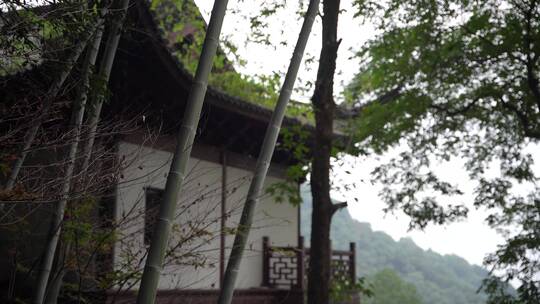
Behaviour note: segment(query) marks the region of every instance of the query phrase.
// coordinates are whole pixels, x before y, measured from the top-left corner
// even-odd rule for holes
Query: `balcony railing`
[[[307,285],[307,278],[310,252],[309,248],[304,248],[304,241],[303,237],[299,237],[299,247],[284,247],[270,246],[270,241],[268,237],[263,237],[263,286],[271,288],[286,289],[304,289]],[[331,257],[331,271],[332,281],[337,282],[344,282],[348,281],[352,283],[356,281],[355,264],[355,243],[350,243],[349,250],[333,250]]]

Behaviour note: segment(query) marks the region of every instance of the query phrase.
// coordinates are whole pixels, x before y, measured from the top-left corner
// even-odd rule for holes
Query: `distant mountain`
[[[454,255],[442,255],[430,250],[424,250],[416,245],[411,238],[403,238],[396,242],[386,233],[372,230],[370,224],[357,221],[350,216],[348,210],[344,209],[336,213],[333,218],[331,235],[333,249],[347,249],[350,242],[356,242],[357,260],[357,274],[371,279],[385,269],[390,269],[397,273],[401,279],[414,285],[423,304],[466,304],[485,303],[486,295],[476,293],[482,281],[487,275],[487,271],[479,266],[471,265],[461,257]],[[301,193],[303,200],[301,211],[301,231],[308,244],[311,228],[312,199],[309,187],[302,186]],[[396,304],[401,302],[396,298]]]

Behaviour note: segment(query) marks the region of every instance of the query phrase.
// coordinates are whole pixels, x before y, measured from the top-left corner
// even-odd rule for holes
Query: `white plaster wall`
[[[260,287],[262,282],[262,240],[263,236],[268,236],[272,245],[279,246],[296,246],[298,234],[297,227],[297,209],[288,203],[275,203],[273,199],[268,195],[264,195],[261,199],[255,211],[253,224],[247,245],[240,268],[239,274],[237,278],[237,288],[241,288]],[[227,221],[227,227],[236,227],[241,215],[242,208],[249,186],[249,182],[238,182],[238,190],[228,196],[227,203],[227,209],[232,215]],[[228,167],[228,173],[229,185],[233,180],[250,179],[252,174],[245,170]],[[281,180],[274,177],[268,176],[265,183],[266,187]],[[227,248],[231,248],[235,237],[231,235],[226,238]],[[228,249],[225,254],[228,258],[229,251]]]
[[[177,209],[177,215],[170,245],[181,245],[174,252],[180,258],[176,261],[169,260],[158,285],[160,289],[190,288],[195,289],[210,289],[219,288],[219,244],[222,164],[191,158],[188,167],[188,173]],[[117,188],[116,220],[120,223],[119,239],[114,248],[114,264],[117,269],[131,267],[142,269],[147,248],[143,243],[144,229],[145,187],[164,189],[172,154],[168,152],[120,141],[118,150],[120,159],[129,164],[124,170]],[[269,236],[272,244],[280,246],[295,246],[297,242],[297,208],[287,203],[276,203],[266,194],[257,206],[253,227],[238,277],[237,288],[260,287],[262,280],[262,236]],[[247,192],[251,175],[250,171],[228,166],[227,171],[227,210],[230,216],[227,220],[227,227],[236,227]],[[269,175],[265,185],[270,185],[281,180]],[[227,247],[231,248],[234,236],[230,235],[226,239]],[[199,263],[204,266],[185,266],[186,260],[188,264]],[[185,265],[178,265],[179,260]]]

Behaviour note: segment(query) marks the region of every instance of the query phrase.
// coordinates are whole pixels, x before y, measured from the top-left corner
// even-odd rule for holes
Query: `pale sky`
[[[347,165],[334,170],[351,171],[351,176],[344,173],[339,176],[359,181],[357,189],[347,193],[334,193],[335,198],[349,200],[349,210],[354,219],[372,224],[372,229],[386,232],[397,240],[402,237],[411,237],[421,248],[433,250],[442,254],[457,254],[471,263],[481,265],[485,255],[495,250],[498,243],[502,242],[502,237],[484,223],[485,211],[471,208],[467,220],[446,226],[429,226],[423,231],[407,231],[409,219],[403,213],[387,214],[383,213],[384,204],[378,197],[380,186],[369,183],[369,173],[379,162],[373,158],[361,159],[347,157]],[[247,65],[238,71],[249,75],[270,74],[275,71],[285,73],[300,27],[300,22],[294,12],[287,15],[281,15],[267,28],[276,41],[286,40],[288,45],[274,48],[244,43],[249,33],[249,21],[237,14],[227,14],[222,32],[239,47],[239,55],[247,61]],[[336,96],[340,93],[343,87],[355,74],[358,62],[350,58],[353,54],[352,49],[358,50],[365,41],[374,35],[372,26],[361,26],[360,21],[353,19],[354,11],[351,7],[351,1],[342,1],[342,7],[345,11],[340,15],[338,31],[338,36],[343,39],[339,50],[335,86]],[[458,181],[466,193],[460,200],[472,207],[472,193],[475,183],[469,180],[460,160],[456,159],[436,167],[436,172],[450,181]],[[307,48],[305,58],[311,56],[318,58],[320,50],[320,18],[317,18]],[[253,0],[240,2],[231,0],[228,7],[240,10],[242,16],[256,14],[260,8]],[[302,82],[315,80],[317,65],[316,60],[313,64],[302,67],[299,76]],[[213,0],[195,0],[207,20],[210,13]],[[297,94],[293,97],[298,100],[308,100],[312,92],[301,95]],[[534,149],[535,159],[540,160],[539,149]],[[357,203],[351,199],[356,196],[362,199]],[[286,1],[291,5],[297,5],[299,1]],[[537,163],[537,173],[540,168]],[[388,155],[381,158],[388,159]]]

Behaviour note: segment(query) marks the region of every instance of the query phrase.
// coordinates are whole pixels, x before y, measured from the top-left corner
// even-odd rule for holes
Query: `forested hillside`
[[[377,290],[382,289],[381,283],[391,283],[383,278],[391,278],[396,280],[388,269],[395,271],[404,282],[398,284],[407,287],[405,282],[411,283],[416,287],[416,291],[405,288],[403,292],[407,291],[407,296],[413,298],[415,291],[421,297],[421,301],[410,301],[406,303],[447,304],[465,304],[484,303],[486,298],[484,294],[478,294],[477,291],[483,278],[487,275],[487,271],[478,266],[471,265],[462,258],[454,255],[441,255],[430,250],[424,250],[416,245],[412,239],[404,238],[396,242],[386,233],[372,230],[370,224],[357,221],[350,216],[348,210],[344,209],[335,214],[332,223],[331,235],[333,247],[347,249],[349,242],[356,242],[357,258],[357,272],[359,276],[365,276],[374,284],[375,298],[377,298]],[[302,233],[309,243],[310,225],[310,218],[312,206],[311,194],[308,187],[303,186],[301,191],[303,200],[302,209]],[[394,293],[395,300],[391,298],[392,294],[385,293],[384,300],[381,292],[378,301],[371,300],[367,302],[380,304],[393,303],[402,303],[403,296],[398,293]]]

